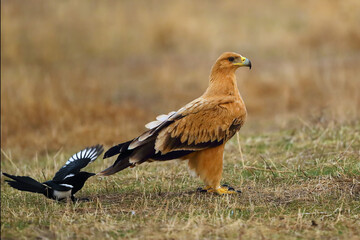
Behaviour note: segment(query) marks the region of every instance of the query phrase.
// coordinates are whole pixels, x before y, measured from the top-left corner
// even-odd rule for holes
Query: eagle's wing
[[[165,154],[175,151],[196,151],[216,146],[225,142],[233,136],[240,128],[244,120],[243,118],[246,114],[244,108],[239,107],[236,97],[231,96],[219,98],[198,98],[176,112],[173,112],[167,115],[160,115],[157,120],[146,125],[151,129],[139,137],[133,140],[129,147],[129,149],[138,147],[155,138],[155,144],[154,148],[156,153]]]
[[[163,154],[173,151],[186,150],[196,151],[220,145],[228,140],[239,130],[243,123],[245,114],[241,114],[241,108],[236,107],[238,104],[233,97],[226,98],[202,99],[198,102],[188,106],[178,113],[182,116],[161,131],[156,139],[155,148],[156,152],[160,152]]]
[[[96,160],[101,153],[103,152],[103,148],[102,145],[97,145],[95,146],[86,148],[73,155],[65,164],[55,175],[53,179],[53,181],[61,181],[68,177],[71,177],[78,173],[81,169],[85,167],[90,163]]]

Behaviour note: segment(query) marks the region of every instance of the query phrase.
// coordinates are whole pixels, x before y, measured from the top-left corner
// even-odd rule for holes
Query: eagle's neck
[[[209,85],[204,95],[209,97],[212,96],[219,96],[223,95],[228,96],[238,96],[240,97],[239,91],[237,85],[235,73],[235,69],[212,69],[212,71],[210,77]]]

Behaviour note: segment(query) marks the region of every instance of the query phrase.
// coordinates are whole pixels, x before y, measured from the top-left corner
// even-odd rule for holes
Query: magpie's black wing
[[[56,182],[50,180],[42,183],[49,187],[53,189],[54,190],[63,191],[67,191],[72,189],[73,187],[72,185],[68,184],[62,184],[54,183]]]
[[[82,150],[72,156],[65,164],[55,175],[53,179],[53,181],[60,181],[68,177],[74,176],[76,174],[83,168],[98,158],[98,157],[103,151],[104,150],[102,145],[98,145],[90,147],[89,147]]]

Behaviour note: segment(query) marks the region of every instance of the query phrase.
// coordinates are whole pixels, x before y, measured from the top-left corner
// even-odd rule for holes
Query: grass
[[[228,143],[226,148],[223,181],[242,191],[240,195],[224,196],[198,193],[194,190],[203,183],[188,175],[185,164],[173,162],[144,164],[133,169],[128,169],[111,177],[90,179],[78,195],[92,198],[91,202],[73,204],[69,203],[57,203],[36,195],[13,190],[1,180],[1,231],[3,239],[49,238],[66,239],[130,238],[161,239],[283,239],[358,239],[360,234],[360,122],[349,125],[309,125],[285,131],[276,131],[259,135],[245,135],[240,137],[244,156],[244,167],[240,158],[238,144],[235,137]],[[4,156],[9,156],[11,152],[3,152],[2,170],[14,174],[29,174],[41,180],[50,178],[66,159],[68,155],[61,151],[47,156],[40,156],[21,164],[14,164]],[[113,161],[99,159],[87,169],[98,172]]]

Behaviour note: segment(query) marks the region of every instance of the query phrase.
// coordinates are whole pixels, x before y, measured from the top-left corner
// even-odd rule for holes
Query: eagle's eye
[[[231,62],[232,62],[236,59],[234,57],[230,57],[227,59]]]

